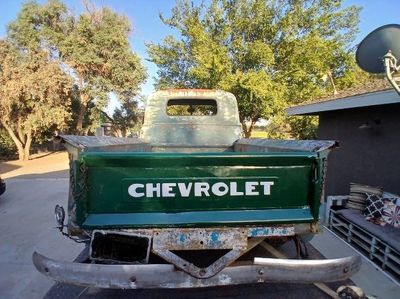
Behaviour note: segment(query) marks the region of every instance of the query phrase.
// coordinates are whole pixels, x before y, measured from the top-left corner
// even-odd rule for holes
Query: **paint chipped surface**
[[[253,238],[261,238],[271,236],[287,236],[295,234],[293,226],[277,226],[255,227],[251,226],[249,227],[239,227],[209,228],[159,229],[153,231],[153,243],[152,252],[187,273],[194,277],[203,279],[212,277],[227,267],[247,251],[250,245],[249,239],[254,240]],[[174,253],[174,251],[195,250],[209,250],[212,249],[219,249],[230,250],[217,260],[207,267],[203,268],[197,266]]]
[[[294,226],[265,226],[263,227],[255,227],[249,228],[249,237],[259,237],[266,236],[264,237],[281,236],[291,236],[295,235]]]
[[[154,236],[153,247],[160,248],[171,250],[190,250],[213,249],[231,249],[235,247],[245,247],[248,237],[266,237],[291,236],[295,234],[293,226],[289,225],[290,226],[274,226],[238,227],[234,228],[230,227],[220,228],[212,228],[164,229],[154,230]]]
[[[153,247],[157,249],[176,250],[190,250],[213,249],[231,249],[237,247],[245,248],[247,245],[247,238],[248,236],[247,231],[240,228],[198,228],[196,229],[165,229],[157,230],[154,236]]]

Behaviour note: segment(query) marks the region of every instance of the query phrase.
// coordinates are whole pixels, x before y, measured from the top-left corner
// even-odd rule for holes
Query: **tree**
[[[126,99],[122,104],[120,108],[116,108],[112,116],[110,116],[104,112],[101,113],[105,118],[108,121],[112,124],[112,128],[114,133],[117,137],[126,137],[130,134],[135,133],[139,130],[139,127],[142,123],[144,115],[144,111],[138,107],[138,101],[135,99]]]
[[[78,96],[75,98],[79,101],[76,125],[76,132],[80,134],[85,133],[84,120],[91,106],[95,106],[97,110],[105,107],[108,100],[108,94],[112,92],[122,98],[133,97],[137,95],[139,86],[146,78],[145,71],[138,56],[132,52],[129,43],[128,37],[131,32],[131,25],[126,17],[119,15],[108,8],[96,8],[86,2],[86,11],[78,16],[72,15],[64,4],[57,0],[51,0],[42,5],[32,2],[25,3],[16,21],[9,25],[9,36],[18,43],[19,47],[28,47],[32,44],[40,44],[47,48],[53,57],[57,57],[63,64],[65,69],[74,78],[74,82]]]
[[[287,118],[287,119],[291,127],[291,134],[294,138],[299,139],[316,139],[317,137],[318,121],[318,116],[295,116]]]
[[[69,93],[71,84],[71,80],[60,67],[60,64],[49,57],[48,53],[38,48],[22,49],[16,48],[13,44],[6,40],[0,40],[0,123],[6,130],[17,147],[20,160],[28,160],[30,147],[33,139],[45,131],[51,129],[62,129],[66,124],[70,116],[69,105]]]
[[[178,1],[170,18],[160,17],[164,23],[179,32],[179,37],[168,36],[159,44],[148,44],[149,58],[159,67],[157,87],[220,88],[233,92],[238,100],[240,118],[246,137],[250,136],[254,124],[261,117],[268,119],[282,119],[284,108],[289,105],[296,104],[332,92],[332,86],[323,82],[322,77],[329,72],[340,87],[355,84],[359,78],[350,74],[358,71],[354,63],[353,54],[349,46],[357,29],[359,8],[353,7],[341,8],[341,1],[317,0],[282,1],[262,0],[212,0],[207,4],[195,5],[187,1]]]
[[[126,137],[130,134],[138,133],[138,132],[143,121],[144,115],[144,111],[138,107],[138,102],[135,100],[128,100],[122,104],[121,108],[118,108],[114,111],[113,116],[114,124],[117,130],[117,135],[121,137]]]

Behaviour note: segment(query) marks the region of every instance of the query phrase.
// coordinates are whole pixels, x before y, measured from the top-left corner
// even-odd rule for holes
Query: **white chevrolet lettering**
[[[172,188],[176,186],[176,183],[165,183],[163,184],[162,185],[162,196],[165,197],[175,197],[175,193],[170,193],[172,192]]]
[[[139,193],[137,190],[139,189],[137,188],[144,188],[144,185],[142,184],[133,184],[129,186],[128,191],[129,195],[131,195],[133,197],[143,197],[144,195],[144,193],[142,192]]]
[[[197,197],[201,197],[203,193],[207,197],[211,195],[209,195],[209,189],[210,187],[208,183],[206,182],[197,182],[194,184],[194,188],[195,196]]]
[[[255,190],[256,188],[259,184],[258,182],[246,182],[245,185],[245,191],[246,195],[251,196],[258,196],[259,194],[259,192]]]
[[[179,191],[182,197],[189,197],[192,187],[193,183],[188,183],[187,185],[184,183],[178,183],[178,185]]]
[[[212,189],[212,193],[217,196],[222,196],[226,195],[229,191],[229,187],[224,183],[222,182],[218,182],[214,184],[213,183]],[[221,190],[222,189],[224,190]]]
[[[238,196],[248,196],[246,197],[265,195],[269,196],[272,192],[271,187],[275,185],[274,181],[262,181],[234,182],[234,181],[227,183],[218,181],[213,183],[208,182],[168,183],[148,183],[144,184],[136,183],[131,184],[128,188],[128,193],[131,197],[136,198],[146,197],[149,198],[166,198],[177,197],[186,198],[191,196],[198,197],[206,197],[215,196],[219,197],[224,196],[229,196],[233,197]]]
[[[151,183],[147,183],[146,186],[146,197],[153,197],[154,192],[156,192],[156,196],[154,197],[160,197],[160,183],[153,184]]]
[[[264,186],[264,193],[262,194],[266,195],[270,195],[271,193],[271,186],[275,185],[274,184],[274,182],[260,182],[260,185]]]
[[[242,192],[237,191],[237,183],[235,182],[230,182],[230,195],[233,196],[241,196],[245,194]]]

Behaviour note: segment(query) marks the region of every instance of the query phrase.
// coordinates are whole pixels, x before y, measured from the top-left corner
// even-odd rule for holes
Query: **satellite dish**
[[[358,46],[356,53],[356,61],[360,68],[369,73],[384,73],[385,71],[384,56],[389,52],[398,60],[400,60],[400,24],[389,24],[378,28],[368,34]]]

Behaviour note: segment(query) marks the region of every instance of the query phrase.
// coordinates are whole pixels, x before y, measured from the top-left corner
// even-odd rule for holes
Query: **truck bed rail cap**
[[[99,147],[119,145],[143,144],[146,142],[138,138],[124,138],[120,137],[100,136],[102,137],[96,136],[87,136],[65,135],[59,135],[58,138],[63,142],[65,142],[77,148],[84,149]]]
[[[275,150],[276,151],[293,151],[316,152],[320,152],[326,150],[331,149],[338,146],[338,142],[330,140],[278,140],[272,139],[242,138],[235,142],[235,145],[247,145],[259,147],[264,147],[270,149],[271,151]]]

